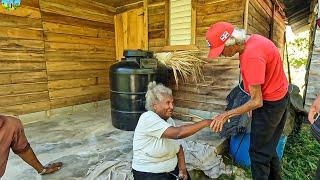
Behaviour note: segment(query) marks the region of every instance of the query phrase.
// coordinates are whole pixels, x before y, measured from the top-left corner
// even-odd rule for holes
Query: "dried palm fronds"
[[[184,51],[164,52],[155,54],[155,57],[162,63],[169,68],[171,68],[173,72],[177,88],[178,86],[179,80],[178,73],[183,82],[186,82],[188,79],[193,78],[191,79],[197,82],[201,79],[204,80],[204,77],[202,72],[201,67],[206,62],[198,57],[200,53],[200,51],[196,50],[188,50]]]

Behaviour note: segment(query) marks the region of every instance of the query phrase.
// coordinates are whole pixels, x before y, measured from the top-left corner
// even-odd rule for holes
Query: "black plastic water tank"
[[[131,131],[135,129],[136,125],[141,114],[146,111],[145,108],[145,96],[147,89],[148,83],[152,81],[156,80],[157,68],[141,68],[140,63],[141,58],[152,58],[153,54],[149,52],[145,51],[137,50],[139,51],[125,51],[124,54],[126,58],[119,62],[111,66],[109,71],[110,87],[111,114],[113,126],[119,129]]]

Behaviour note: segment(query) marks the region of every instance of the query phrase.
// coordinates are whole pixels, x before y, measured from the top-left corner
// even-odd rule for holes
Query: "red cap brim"
[[[210,49],[208,54],[208,58],[214,58],[220,55],[222,52],[225,46],[223,43],[221,46],[214,48]]]

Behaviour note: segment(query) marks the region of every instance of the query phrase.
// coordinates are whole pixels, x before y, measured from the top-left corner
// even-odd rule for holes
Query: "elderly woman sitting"
[[[190,178],[185,165],[184,152],[182,146],[178,144],[177,139],[185,138],[210,125],[213,120],[205,120],[189,125],[184,125],[179,127],[175,127],[171,116],[173,112],[173,98],[171,89],[170,89],[160,84],[153,82],[148,84],[148,90],[146,96],[146,109],[149,110],[141,115],[134,133],[133,144],[133,162],[132,160],[133,175],[135,180],[150,180],[185,179],[190,179]]]

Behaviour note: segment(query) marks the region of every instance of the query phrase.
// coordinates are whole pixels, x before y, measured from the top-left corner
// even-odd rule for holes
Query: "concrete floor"
[[[131,174],[132,142],[133,132],[123,131],[114,128],[111,123],[110,108],[108,102],[106,107],[93,111],[66,113],[58,114],[50,117],[50,119],[25,125],[25,132],[29,141],[39,160],[44,164],[57,161],[61,161],[65,164],[61,170],[51,175],[41,176],[37,174],[35,170],[25,163],[16,155],[11,152],[6,171],[2,179],[7,180],[24,179],[28,180],[33,179],[132,179]],[[224,165],[220,156],[214,153],[215,148],[222,143],[222,140],[208,129],[205,129],[200,132],[188,138],[184,147],[186,156],[186,160],[188,169],[205,169],[205,173],[210,176],[217,177],[224,172]],[[187,122],[177,121],[176,123],[181,125]],[[211,167],[209,169],[208,163]]]

